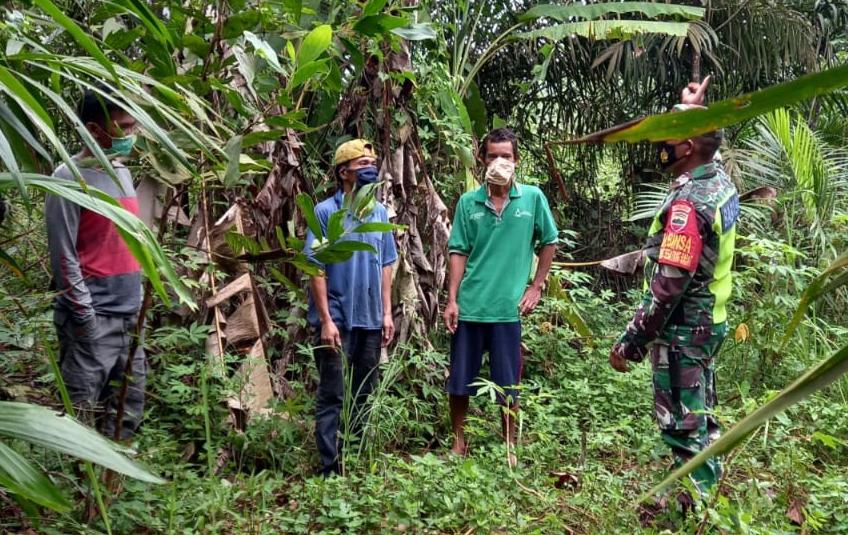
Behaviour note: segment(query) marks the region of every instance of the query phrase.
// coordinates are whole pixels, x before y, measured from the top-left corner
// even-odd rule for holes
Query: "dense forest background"
[[[6,216],[0,236],[0,531],[15,533],[294,533],[304,532],[531,533],[699,532],[704,533],[845,532],[848,528],[848,382],[843,379],[848,301],[844,285],[848,231],[848,93],[844,92],[848,5],[844,0],[715,0],[704,4],[598,3],[540,6],[520,0],[469,2],[461,0],[260,0],[6,1],[0,9],[0,184]],[[650,143],[552,145],[671,107],[687,82],[711,75],[708,103],[830,71],[829,86],[811,82],[764,104],[741,121],[727,113],[723,163],[746,201],[740,223],[729,336],[718,360],[719,418],[727,430],[821,360],[829,364],[802,393],[806,399],[735,439],[719,489],[696,515],[640,518],[638,499],[665,475],[670,463],[653,425],[649,366],[621,376],[607,366],[608,349],[629,318],[641,287],[639,276],[563,264],[610,257],[640,248],[651,212],[666,191]],[[74,115],[82,90],[105,88],[141,125],[140,149],[127,162],[137,180],[145,222],[123,221],[122,228],[147,273],[144,338],[149,365],[147,419],[128,452],[105,445],[60,419],[10,401],[62,409],[42,207],[45,192],[64,195],[119,220],[113,205],[76,187],[60,188],[45,176],[91,140]],[[482,176],[474,155],[482,135],[497,126],[511,126],[520,135],[520,180],[543,188],[562,232],[555,266],[541,306],[523,322],[526,353],[517,469],[508,468],[490,386],[472,401],[469,458],[450,457],[445,378],[449,337],[439,321],[445,286],[446,245],[454,203]],[[373,139],[382,157],[380,199],[390,210],[401,256],[392,282],[398,338],[388,351],[364,439],[346,450],[344,478],[312,478],[316,460],[312,430],[316,376],[305,324],[306,280],[312,269],[299,250],[315,204],[332,193],[331,160],[336,144],[352,137]],[[346,253],[334,235],[325,254],[340,261]],[[74,456],[135,477],[110,476]],[[122,464],[126,453],[140,464]]]

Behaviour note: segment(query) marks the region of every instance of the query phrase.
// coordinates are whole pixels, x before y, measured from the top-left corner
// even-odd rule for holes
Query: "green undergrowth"
[[[149,400],[145,423],[134,444],[138,459],[169,480],[159,487],[128,479],[110,500],[109,511],[114,533],[319,533],[390,532],[433,533],[694,533],[844,532],[848,527],[848,472],[846,468],[848,385],[844,379],[769,422],[726,460],[727,472],[720,492],[685,519],[673,507],[646,520],[636,500],[668,470],[670,461],[653,423],[649,365],[644,363],[625,376],[612,371],[606,362],[610,344],[628,319],[636,293],[621,298],[593,287],[591,274],[557,273],[567,281],[569,300],[550,296],[524,324],[524,340],[528,346],[521,397],[518,467],[510,470],[500,436],[497,410],[486,388],[472,402],[468,433],[471,451],[467,459],[449,455],[447,400],[442,387],[448,360],[446,335],[434,332],[431,350],[419,343],[395,349],[383,372],[364,442],[349,444],[345,458],[346,476],[323,479],[311,476],[317,462],[312,435],[313,394],[317,376],[306,346],[286,372],[295,396],[275,402],[273,417],[253,420],[244,433],[234,431],[222,400],[235,386],[201,352],[209,328],[199,325],[163,328],[149,334]],[[748,336],[730,334],[718,360],[719,417],[726,427],[763,402],[809,364],[827,355],[846,330],[837,326],[838,311],[823,307],[784,352],[777,352],[781,330],[812,270],[764,260],[792,253],[780,242],[743,239],[731,333],[743,322]],[[0,382],[4,396],[50,402],[53,382],[41,349],[54,338],[46,296],[16,297],[6,292],[0,302],[7,319],[12,308],[27,315],[1,324],[0,338],[6,349]],[[37,524],[6,503],[0,526],[11,533],[29,524],[40,533],[93,533],[103,531],[101,520],[84,520],[86,483],[57,456],[31,452],[52,474],[82,506],[68,515],[45,514]],[[594,332],[593,339],[581,339],[565,319],[567,312],[578,312]],[[211,425],[207,436],[203,419],[208,415]],[[204,404],[203,388],[212,403]]]

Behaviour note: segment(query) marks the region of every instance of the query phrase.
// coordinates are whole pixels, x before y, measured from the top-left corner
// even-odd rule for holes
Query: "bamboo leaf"
[[[4,67],[0,66],[0,88],[16,100],[25,111],[30,110],[39,117],[44,124],[52,131],[54,127],[52,120],[49,115],[34,96],[29,92],[11,72]]]
[[[167,255],[158,243],[154,234],[140,219],[125,209],[114,199],[107,194],[90,186],[84,191],[81,185],[72,181],[60,180],[42,175],[23,172],[23,177],[28,187],[33,187],[47,193],[59,196],[107,218],[113,222],[130,251],[137,260],[155,290],[167,306],[171,306],[171,300],[162,280],[163,275],[180,300],[192,309],[197,309],[190,292],[181,281]],[[7,189],[15,183],[13,178],[7,173],[0,173],[0,190]]]
[[[68,32],[75,41],[95,59],[108,70],[114,80],[119,83],[119,80],[112,63],[100,49],[95,42],[93,38],[81,29],[78,25],[53,3],[49,0],[33,0],[33,3],[40,8]]]
[[[22,76],[22,78],[31,84],[58,107],[75,127],[76,131],[88,147],[104,170],[108,173],[117,184],[119,182],[115,171],[110,160],[106,155],[102,148],[79,118],[74,108],[66,102],[62,96],[55,92],[40,84],[35,80],[27,76]],[[72,161],[68,165],[76,174],[80,174],[77,169],[76,162]],[[97,89],[103,98],[107,98],[111,100],[110,96]],[[78,180],[82,180],[81,176],[77,176]]]
[[[121,453],[119,447],[93,430],[88,428],[66,415],[62,415],[44,407],[25,403],[2,401],[0,405],[0,436],[21,440],[83,460],[92,462],[139,480],[151,483],[164,483],[164,481]]]
[[[13,153],[12,148],[1,128],[0,131],[0,159],[5,164],[11,175],[15,179],[21,196],[28,210],[30,206],[30,201],[16,157]]]
[[[0,118],[4,121],[21,136],[23,140],[48,162],[52,164],[52,158],[49,152],[43,146],[33,135],[29,129],[13,111],[9,107],[5,102],[0,101]]]
[[[848,284],[848,279],[845,277],[848,272],[844,272],[832,282],[836,284],[827,284],[835,274],[848,268],[848,251],[838,258],[820,275],[811,282],[802,294],[800,302],[793,315],[789,323],[780,346],[785,347],[792,338],[799,325],[805,316],[810,304],[823,295],[830,292],[843,285]]]
[[[60,512],[69,512],[72,505],[55,484],[44,474],[29,463],[26,459],[2,442],[0,442],[0,488],[4,488],[13,494],[42,506]]]
[[[123,7],[127,13],[134,15],[144,26],[150,35],[154,36],[155,39],[167,47],[169,51],[173,51],[174,45],[174,41],[170,31],[167,27],[150,9],[146,3],[140,0],[115,0],[117,4]]]

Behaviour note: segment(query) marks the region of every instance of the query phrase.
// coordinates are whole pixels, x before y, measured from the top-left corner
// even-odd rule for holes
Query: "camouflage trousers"
[[[655,416],[658,423],[663,441],[671,447],[676,466],[680,466],[703,450],[719,436],[719,427],[712,410],[717,404],[714,361],[724,337],[724,332],[714,333],[709,335],[697,345],[691,344],[693,340],[675,336],[666,341],[659,341],[653,345],[651,353],[655,407]],[[721,467],[719,458],[711,458],[692,473],[691,477],[699,491],[706,492],[717,482],[721,475]],[[679,344],[684,340],[690,344]]]

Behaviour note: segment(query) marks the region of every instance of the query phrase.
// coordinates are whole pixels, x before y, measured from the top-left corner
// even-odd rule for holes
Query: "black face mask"
[[[676,154],[676,144],[672,144],[668,142],[664,142],[659,144],[657,148],[659,165],[664,170],[669,168],[681,159]]]

